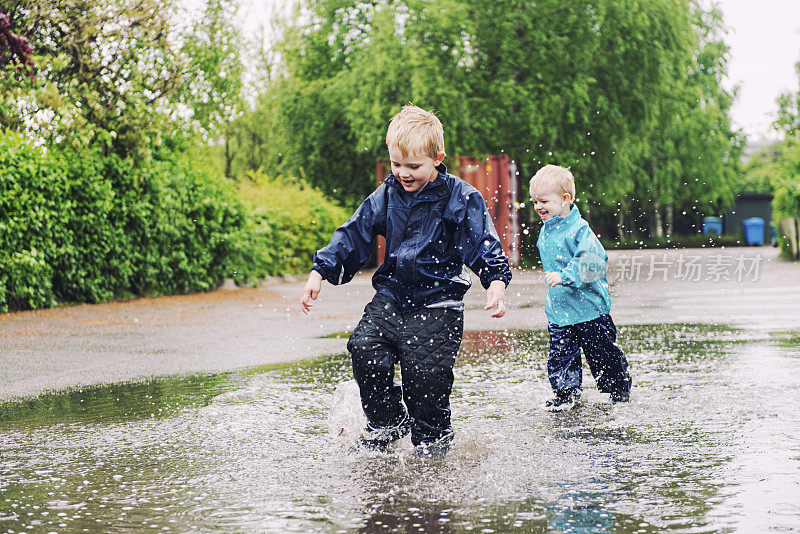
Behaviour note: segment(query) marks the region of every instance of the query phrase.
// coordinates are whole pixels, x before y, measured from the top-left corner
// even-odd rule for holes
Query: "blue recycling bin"
[[[703,234],[715,234],[718,236],[722,236],[722,217],[717,217],[709,216],[703,218]]]
[[[746,242],[750,245],[764,245],[764,219],[757,217],[752,217],[743,220]]]

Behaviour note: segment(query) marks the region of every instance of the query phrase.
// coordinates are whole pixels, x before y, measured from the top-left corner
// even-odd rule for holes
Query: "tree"
[[[727,50],[719,37],[722,27],[719,12],[704,12],[695,0],[601,0],[590,2],[495,0],[448,0],[434,3],[424,0],[306,0],[305,10],[287,29],[280,47],[283,75],[274,78],[243,127],[248,165],[306,176],[310,182],[346,204],[358,203],[374,186],[374,158],[385,157],[384,136],[388,119],[408,101],[435,111],[445,126],[446,149],[450,156],[508,153],[516,160],[522,176],[529,176],[547,162],[570,166],[576,175],[582,210],[612,233],[619,223],[641,228],[641,232],[663,233],[664,219],[669,233],[673,230],[676,209],[699,211],[730,196],[728,181],[737,165],[741,134],[731,130],[728,112],[734,95],[721,89]],[[641,215],[653,216],[653,221],[633,221]]]
[[[16,120],[14,107],[9,102],[11,94],[21,85],[22,80],[20,74],[29,69],[30,82],[34,79],[33,71],[35,64],[32,58],[33,50],[29,45],[26,37],[15,34],[11,30],[11,19],[4,13],[0,11],[0,90],[0,126],[7,127],[17,126],[20,122]]]
[[[224,148],[225,176],[230,177],[233,157],[230,146],[237,120],[244,112],[245,102],[243,93],[245,68],[242,59],[242,35],[234,23],[237,8],[235,0],[207,0],[203,16],[185,34],[181,51],[189,62],[171,99],[184,105],[191,109],[190,125],[192,133],[198,136],[201,143],[214,145],[222,141]]]
[[[8,16],[0,11],[0,69],[5,70],[8,65],[17,64],[21,70],[31,67],[36,67],[31,57],[33,50],[29,46],[27,38],[16,34],[10,31],[11,22]],[[6,80],[6,73],[3,73],[3,80]]]
[[[658,239],[664,236],[664,224],[668,235],[675,231],[675,210],[693,214],[695,220],[704,214],[717,211],[721,204],[733,202],[743,141],[741,132],[734,131],[730,123],[729,112],[735,95],[721,87],[726,71],[727,46],[718,38],[723,27],[721,12],[716,8],[706,12],[697,4],[691,4],[692,24],[687,44],[674,59],[668,85],[651,123],[647,148],[642,164],[646,176],[648,197],[647,211],[652,213],[652,235]]]
[[[784,92],[779,96],[777,101],[778,107],[778,119],[772,124],[775,129],[788,135],[796,133],[800,130],[800,93]],[[800,80],[800,62],[795,64],[795,70]]]
[[[747,173],[743,181],[748,188],[759,188],[773,193],[773,224],[778,230],[778,240],[785,255],[795,259],[800,259],[800,252],[798,242],[800,238],[800,93],[784,92],[777,98],[778,118],[773,124],[774,129],[784,134],[783,140],[755,155],[747,168]],[[800,61],[795,66],[800,81]]]
[[[773,194],[773,226],[778,229],[777,236],[784,255],[800,260],[797,241],[800,234],[800,134],[794,129],[780,142],[764,149],[753,157],[747,166],[745,175],[739,184],[741,189],[746,191],[767,192]],[[779,106],[782,99],[778,99]]]
[[[170,40],[175,7],[173,0],[110,0],[101,4],[84,0],[8,0],[6,8],[13,27],[28,37],[34,49],[38,70],[34,86],[19,84],[2,97],[9,126],[46,141],[76,148],[91,145],[103,145],[108,152],[147,158],[153,147],[159,144],[162,133],[170,130],[169,114],[164,106],[165,98],[175,87],[184,68],[184,59]]]
[[[550,160],[579,168],[589,198],[601,196],[590,191],[595,186],[613,197],[629,189],[619,177],[618,147],[643,130],[649,95],[663,93],[655,87],[664,81],[653,72],[668,61],[674,34],[682,30],[680,17],[665,18],[663,12],[675,7],[672,1],[634,3],[612,0],[591,3],[543,0],[535,5],[511,0],[450,0],[434,4],[423,0],[352,2],[337,0],[314,0],[306,3],[309,15],[290,28],[283,46],[286,76],[267,91],[272,97],[263,99],[280,130],[292,133],[282,152],[281,170],[298,172],[301,168],[312,182],[343,200],[360,198],[371,189],[373,160],[384,155],[383,136],[388,118],[408,101],[435,110],[445,125],[449,155],[509,152],[527,172]]]

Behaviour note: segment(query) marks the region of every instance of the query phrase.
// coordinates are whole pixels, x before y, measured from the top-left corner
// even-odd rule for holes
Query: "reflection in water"
[[[452,524],[452,509],[436,503],[423,503],[419,506],[414,506],[406,508],[397,505],[385,507],[380,504],[376,505],[365,511],[365,518],[363,526],[359,528],[358,532],[368,533],[389,532],[417,532],[449,534],[454,531]]]
[[[346,356],[237,373],[194,376],[91,388],[0,405],[0,531],[38,531],[119,530],[257,532],[614,532],[623,533],[787,530],[800,528],[800,500],[798,496],[800,417],[796,409],[800,380],[797,334],[768,335],[707,325],[621,327],[620,338],[630,359],[635,383],[632,402],[614,406],[586,380],[583,401],[572,411],[551,414],[540,407],[550,393],[545,369],[547,334],[539,331],[466,333],[456,372],[456,385],[452,399],[456,437],[452,453],[442,462],[416,459],[406,437],[388,455],[351,450],[364,421]]]

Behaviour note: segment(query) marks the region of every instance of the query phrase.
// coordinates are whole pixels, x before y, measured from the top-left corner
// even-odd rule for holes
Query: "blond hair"
[[[389,149],[398,148],[404,158],[410,155],[424,155],[436,160],[440,154],[444,152],[444,143],[443,126],[437,117],[432,113],[413,105],[405,105],[392,119],[389,125],[386,136],[386,144]]]
[[[555,191],[561,195],[567,193],[571,195],[571,200],[575,201],[575,187],[574,178],[569,169],[559,166],[548,164],[537,171],[530,181],[530,189],[531,193],[538,190],[545,184],[552,185]]]

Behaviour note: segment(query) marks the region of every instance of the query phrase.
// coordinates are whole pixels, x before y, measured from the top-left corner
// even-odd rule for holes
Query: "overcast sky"
[[[784,91],[796,92],[800,89],[794,66],[800,59],[800,0],[715,0],[723,10],[724,19],[730,30],[725,39],[730,48],[728,88],[738,83],[741,87],[732,114],[735,125],[743,129],[752,137],[776,136],[770,133],[770,124],[775,118],[777,96]],[[241,0],[243,25],[247,33],[252,35],[259,23],[266,22],[278,12],[285,11],[286,0]],[[183,0],[190,5],[202,5],[203,0]]]
[[[730,47],[729,71],[730,85],[740,82],[741,86],[732,114],[735,123],[756,138],[769,133],[769,124],[774,120],[777,107],[775,102],[778,95],[785,91],[797,92],[800,88],[794,66],[800,59],[800,0],[717,0],[724,13],[724,20],[731,29],[725,40]]]

